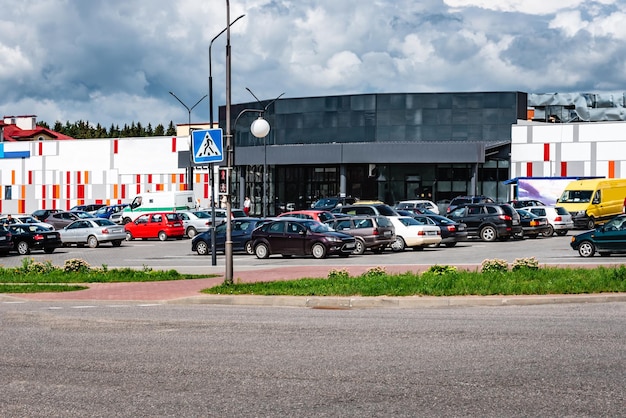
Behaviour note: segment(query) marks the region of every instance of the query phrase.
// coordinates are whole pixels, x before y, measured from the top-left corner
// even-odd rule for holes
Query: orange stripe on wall
[[[176,174],[171,174],[171,183],[174,184],[176,183]]]
[[[118,199],[118,191],[119,187],[118,184],[114,184],[113,187],[113,197],[114,199]]]
[[[20,189],[21,189],[21,193],[19,197],[19,198],[24,199],[26,196],[26,185],[22,185]],[[22,213],[24,212],[19,212]]]
[[[612,160],[608,162],[608,177],[611,178],[615,178],[615,161]]]
[[[84,182],[85,184],[89,184],[89,171],[85,171],[84,174]]]
[[[25,199],[20,199],[18,202],[18,209],[19,213],[25,213],[26,211],[25,206],[26,208],[26,204]]]
[[[16,179],[15,181],[16,176],[16,172],[17,171],[13,170],[12,171],[11,180],[12,178],[11,184],[14,185],[16,184]]]
[[[53,185],[53,199],[59,199],[60,195],[60,185]]]

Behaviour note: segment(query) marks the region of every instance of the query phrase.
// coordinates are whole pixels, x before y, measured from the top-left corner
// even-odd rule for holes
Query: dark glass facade
[[[241,112],[245,109],[262,109],[271,102],[237,104],[231,107],[233,137],[235,145],[235,164],[239,179],[234,186],[234,203],[238,204],[245,194],[250,196],[255,204],[254,212],[260,214],[263,191],[263,167],[268,169],[265,187],[267,191],[267,213],[272,214],[280,207],[307,207],[318,197],[346,194],[361,198],[382,200],[391,204],[399,200],[424,196],[443,201],[461,194],[485,194],[504,201],[508,189],[500,182],[508,178],[511,126],[519,119],[526,119],[527,94],[520,92],[474,92],[470,93],[418,93],[372,94],[301,98],[282,98],[269,106],[264,116],[272,128],[267,138],[259,139],[250,134],[249,126],[258,115],[254,112]],[[220,107],[220,124],[224,126],[225,107]]]

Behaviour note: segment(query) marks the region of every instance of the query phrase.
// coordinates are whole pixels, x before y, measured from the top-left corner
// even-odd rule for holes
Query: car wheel
[[[112,243],[113,247],[120,247],[122,243],[122,240],[116,240],[112,241]]]
[[[26,255],[30,254],[30,248],[28,243],[24,241],[19,241],[16,247],[18,254],[22,255]]]
[[[406,244],[404,240],[401,236],[396,236],[396,237],[395,241],[391,244],[391,250],[395,252],[399,252],[404,250],[406,246]]]
[[[122,224],[125,224],[123,225],[127,224],[131,222],[131,219],[127,217],[125,217],[124,219],[123,217]]]
[[[264,243],[259,243],[254,249],[256,257],[260,259],[265,259],[269,257],[270,253],[268,246]]]
[[[189,238],[193,238],[197,233],[196,229],[193,227],[189,227],[186,232],[186,234]]]
[[[253,247],[252,245],[252,241],[247,241],[244,246],[245,252],[249,255],[254,255],[255,252]]]
[[[450,243],[445,243],[445,245],[447,248],[451,248],[455,246],[456,246],[457,242],[448,242]]]
[[[326,257],[326,252],[327,252],[326,248],[323,244],[319,243],[315,243],[312,247],[312,255],[317,259],[322,259]]]
[[[99,245],[99,243],[96,237],[92,235],[88,237],[87,243],[90,249],[91,248],[97,248]]]
[[[200,255],[208,255],[209,253],[209,244],[203,241],[199,241],[196,245],[196,250],[199,256]]]
[[[44,248],[44,252],[47,254],[52,254],[55,250],[55,248],[53,247],[51,248]]]
[[[568,230],[560,230],[556,231],[556,233],[558,236],[565,236],[568,232]]]
[[[595,229],[595,219],[592,217],[591,216],[587,222],[587,229]]]
[[[497,238],[497,232],[494,227],[490,226],[484,226],[480,231],[480,238],[484,241],[488,242],[492,242],[496,240]]]
[[[356,255],[362,255],[365,251],[365,243],[359,239],[356,239],[355,244],[355,248],[352,253]]]
[[[134,238],[130,232],[126,232],[126,240],[128,241],[132,241]]]
[[[158,239],[161,241],[166,241],[168,238],[167,234],[163,231],[160,231],[158,234]]]
[[[585,257],[592,257],[595,253],[595,245],[592,243],[588,241],[583,241],[579,246],[578,251],[580,256]]]
[[[545,237],[551,237],[554,233],[554,229],[552,225],[549,225],[547,229],[544,231],[542,235]]]

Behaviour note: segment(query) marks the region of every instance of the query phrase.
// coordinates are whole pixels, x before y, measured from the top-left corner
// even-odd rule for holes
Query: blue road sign
[[[212,129],[208,130],[202,130],[192,131],[193,162],[199,164],[221,162],[224,160],[223,153],[223,140],[222,129]]]

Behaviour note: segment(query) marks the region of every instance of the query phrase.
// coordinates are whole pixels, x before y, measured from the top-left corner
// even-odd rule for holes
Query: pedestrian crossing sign
[[[222,129],[210,129],[208,130],[197,130],[192,132],[193,162],[196,164],[223,162],[223,140]]]

